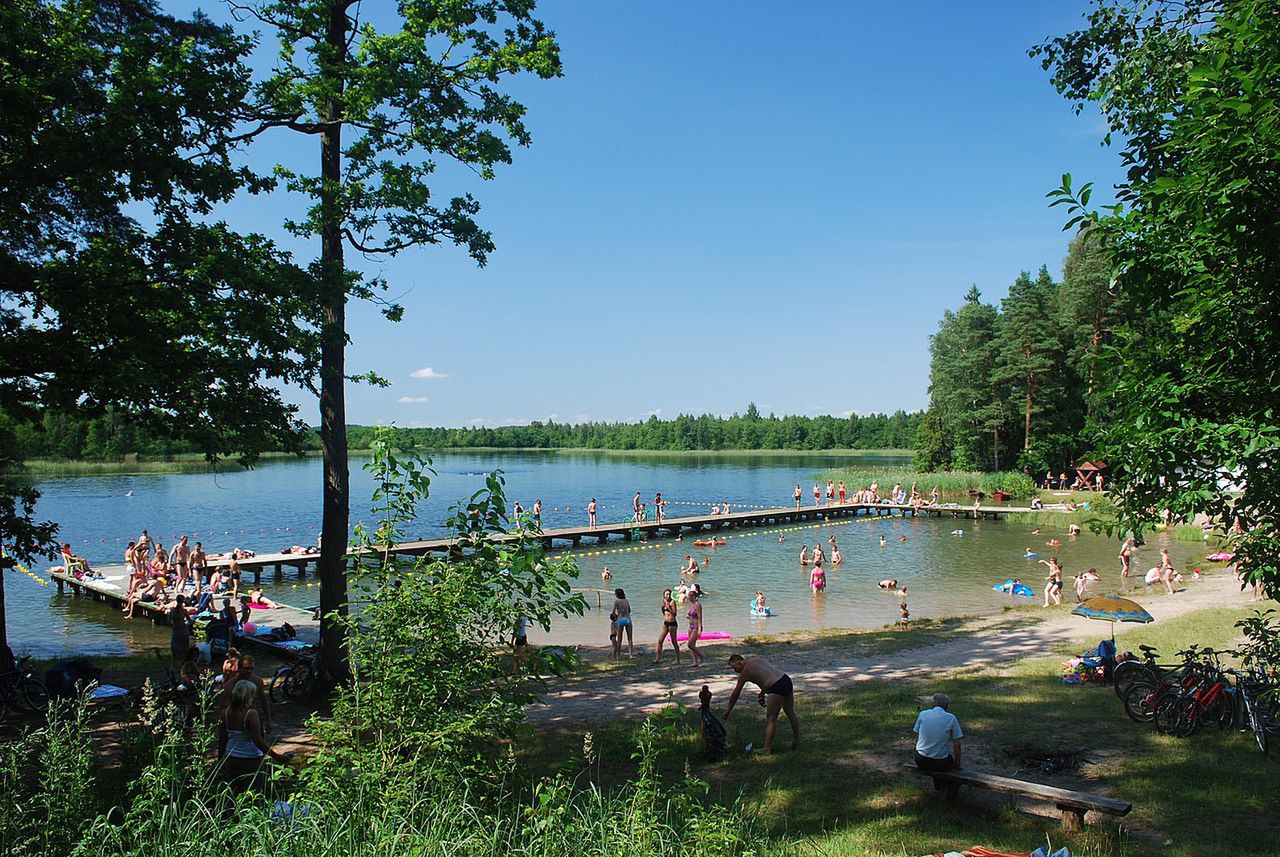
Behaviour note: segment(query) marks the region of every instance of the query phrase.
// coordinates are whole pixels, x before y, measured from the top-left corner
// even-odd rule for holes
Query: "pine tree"
[[[1031,449],[1037,418],[1053,413],[1062,390],[1063,354],[1057,323],[1057,286],[1043,265],[1035,279],[1026,270],[1020,274],[1001,305],[1001,316],[992,381],[998,385],[1007,386],[1010,401],[1022,415],[1023,450]]]

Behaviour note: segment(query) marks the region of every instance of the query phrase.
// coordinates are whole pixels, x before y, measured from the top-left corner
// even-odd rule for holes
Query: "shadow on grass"
[[[1278,763],[1261,757],[1246,736],[1213,728],[1186,740],[1171,739],[1124,717],[1118,699],[1107,685],[1063,686],[1057,657],[1041,657],[996,668],[920,675],[889,680],[872,678],[818,692],[798,682],[797,707],[803,723],[804,743],[798,752],[766,756],[742,751],[746,745],[763,741],[763,714],[745,697],[728,725],[732,757],[719,765],[697,762],[696,710],[684,713],[682,730],[667,729],[659,764],[670,777],[684,776],[685,767],[711,783],[713,798],[729,803],[741,797],[757,810],[770,829],[803,850],[818,853],[919,855],[978,845],[1025,852],[1050,839],[1056,848],[1066,843],[1076,855],[1228,855],[1276,853],[1280,835],[1280,813],[1274,801]],[[967,792],[955,805],[938,801],[928,780],[900,769],[913,750],[911,728],[925,693],[947,691],[965,728],[966,767],[1119,798],[1135,804],[1128,819],[1090,816],[1091,826],[1069,837],[1056,819],[1030,814],[1044,808],[984,792]],[[1213,610],[1124,636],[1131,646],[1147,639],[1166,647],[1195,640],[1217,646],[1232,636],[1233,611]],[[599,774],[604,786],[616,784],[633,772],[629,757],[633,724],[616,720],[598,726],[592,737],[601,759]],[[528,753],[536,770],[556,769],[580,751],[583,726],[538,735]],[[1026,760],[1054,756],[1078,756],[1078,768],[1048,774]],[[806,655],[821,652],[831,639],[788,643]],[[963,637],[980,650],[982,630]],[[784,720],[779,726],[779,744],[789,734]],[[1035,634],[1035,629],[1014,629],[1013,636]],[[727,698],[718,695],[714,705],[721,710]]]

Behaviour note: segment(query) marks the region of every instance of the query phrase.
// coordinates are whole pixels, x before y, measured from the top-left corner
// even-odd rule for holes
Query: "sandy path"
[[[793,677],[797,692],[830,692],[866,679],[912,677],[973,668],[1052,654],[1054,647],[1065,642],[1091,644],[1108,634],[1107,624],[1071,616],[1067,602],[1062,608],[1045,610],[1045,616],[1027,625],[1026,615],[976,619],[951,633],[956,638],[882,655],[851,654],[834,644],[797,644],[794,651],[775,645],[768,658]],[[670,651],[660,666],[651,664],[651,647],[634,662],[606,672],[552,682],[544,704],[529,707],[528,717],[535,724],[562,727],[623,717],[633,717],[656,711],[677,698],[694,708],[701,684],[708,684],[721,706],[736,682],[723,660],[735,647],[720,645],[704,647],[709,660],[696,670],[669,661]],[[1189,588],[1172,596],[1146,598],[1141,601],[1158,623],[1203,607],[1248,605],[1249,598],[1232,575],[1221,572],[1187,584]],[[1122,649],[1124,630],[1131,626],[1118,626]]]

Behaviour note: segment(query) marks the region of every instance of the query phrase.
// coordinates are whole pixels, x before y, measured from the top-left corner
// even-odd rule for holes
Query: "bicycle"
[[[28,666],[31,657],[25,656],[17,661],[13,669],[0,673],[0,716],[6,715],[9,707],[25,710],[34,713],[42,713],[47,709],[50,697],[47,689]]]
[[[317,653],[309,657],[280,668],[272,678],[269,688],[269,696],[273,702],[278,703],[286,699],[292,699],[303,695],[309,691],[319,675],[324,672]]]

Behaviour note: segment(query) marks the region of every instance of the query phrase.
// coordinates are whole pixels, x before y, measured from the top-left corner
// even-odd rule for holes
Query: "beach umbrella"
[[[1115,622],[1141,623],[1146,624],[1155,620],[1140,604],[1128,599],[1115,596],[1092,596],[1076,606],[1071,613],[1088,618],[1112,622],[1112,637],[1113,641]]]

